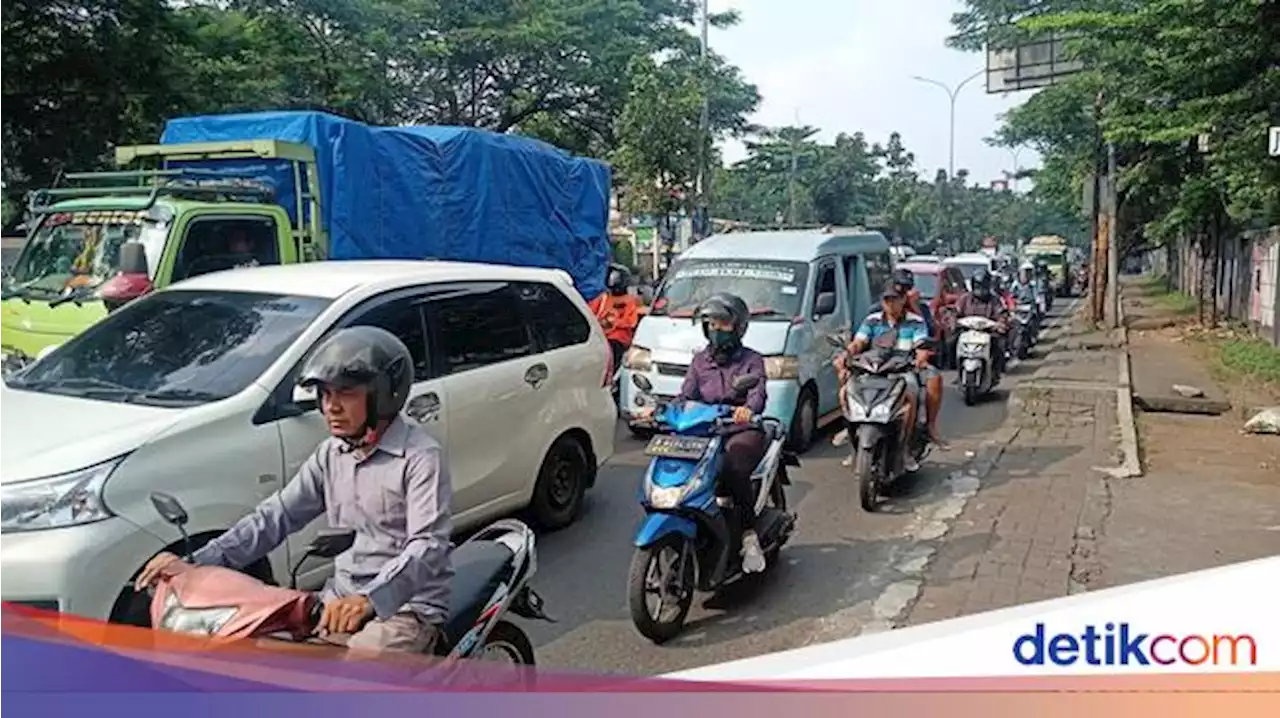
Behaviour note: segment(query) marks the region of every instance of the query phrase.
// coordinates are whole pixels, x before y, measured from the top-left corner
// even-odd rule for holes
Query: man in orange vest
[[[640,302],[638,298],[629,293],[630,273],[624,266],[611,265],[606,282],[607,292],[601,295],[591,302],[590,306],[600,322],[613,353],[615,370],[620,364],[624,354],[631,344],[640,318]]]

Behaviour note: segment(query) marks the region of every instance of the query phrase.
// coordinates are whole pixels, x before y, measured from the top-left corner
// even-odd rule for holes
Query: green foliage
[[[1120,234],[1123,248],[1132,251],[1190,233],[1220,236],[1231,229],[1280,223],[1280,163],[1266,154],[1266,132],[1280,114],[1280,2],[1257,0],[965,0],[966,9],[952,18],[957,34],[950,40],[953,46],[977,51],[989,40],[998,44],[1019,37],[1041,37],[1049,31],[1072,36],[1068,49],[1085,62],[1087,71],[1066,83],[1039,91],[1026,103],[1010,112],[995,140],[1002,145],[1030,144],[1046,159],[1035,193],[1056,205],[1080,204],[1081,184],[1093,163],[1094,101],[1101,97],[1101,132],[1115,145],[1120,169]]]
[[[1252,339],[1231,339],[1222,342],[1218,348],[1219,354],[1218,358],[1222,367],[1232,374],[1258,380],[1275,385],[1280,384],[1280,350],[1261,340]]]

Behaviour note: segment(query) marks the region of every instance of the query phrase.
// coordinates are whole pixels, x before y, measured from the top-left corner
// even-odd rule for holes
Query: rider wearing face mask
[[[995,322],[999,325],[996,332],[992,335],[996,375],[1003,373],[1005,367],[1006,351],[1006,335],[1009,324],[1009,312],[1004,300],[994,289],[995,280],[986,269],[979,269],[974,275],[971,281],[971,291],[961,297],[956,306],[958,318],[980,316]]]
[[[725,438],[723,467],[720,479],[733,498],[741,518],[743,571],[750,574],[765,569],[765,561],[755,529],[756,516],[754,510],[755,498],[750,479],[751,473],[763,458],[767,448],[764,432],[749,424],[753,416],[764,413],[766,402],[766,372],[763,356],[741,344],[751,315],[742,298],[726,293],[717,293],[703,302],[695,313],[695,321],[700,321],[709,345],[695,354],[676,401],[695,401],[736,406],[733,419],[739,426]],[[735,392],[732,386],[733,380],[742,375],[756,375],[761,380],[743,396]]]

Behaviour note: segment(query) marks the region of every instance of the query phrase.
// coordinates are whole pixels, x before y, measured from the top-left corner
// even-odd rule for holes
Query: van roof
[[[881,233],[861,229],[828,229],[735,232],[710,236],[681,253],[680,259],[707,259],[734,258],[806,262],[824,255],[878,252],[888,252],[890,245]]]

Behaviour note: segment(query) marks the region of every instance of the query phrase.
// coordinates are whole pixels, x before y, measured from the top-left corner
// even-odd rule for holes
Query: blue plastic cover
[[[719,419],[728,416],[732,411],[732,407],[708,404],[694,401],[688,401],[681,404],[671,403],[665,404],[657,417],[661,422],[667,424],[674,432],[682,434],[700,429],[705,429],[712,425]]]
[[[316,151],[320,185],[321,222],[328,234],[330,259],[434,259],[562,269],[570,273],[580,294],[589,299],[602,293],[611,255],[608,227],[610,168],[600,161],[573,157],[553,146],[528,138],[460,127],[373,127],[320,112],[290,111],[176,118],[167,122],[161,144],[266,139],[304,143]],[[277,200],[296,222],[296,188],[287,161],[222,161],[185,164],[268,181],[277,189]]]

